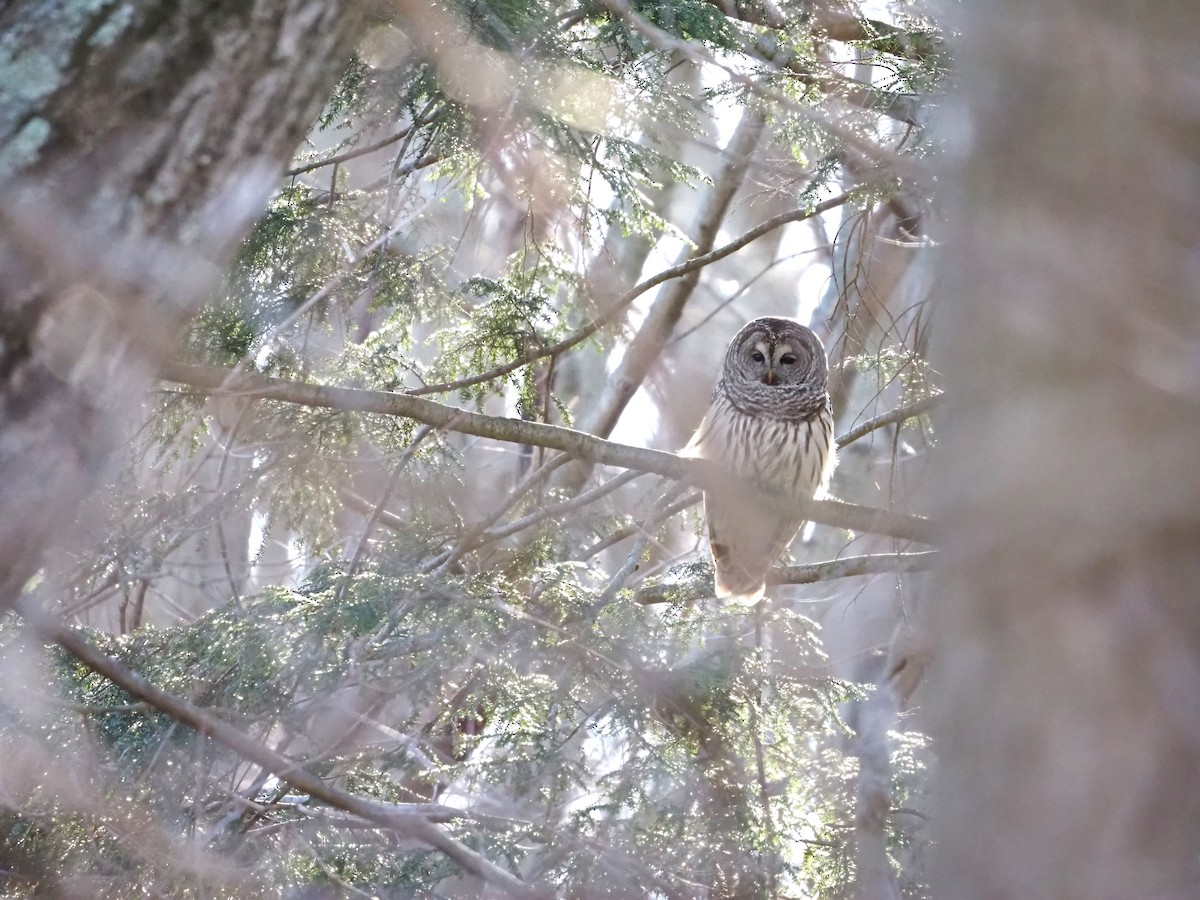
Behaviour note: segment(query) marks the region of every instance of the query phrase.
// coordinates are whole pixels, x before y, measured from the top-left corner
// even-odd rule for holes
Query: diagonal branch
[[[423,804],[385,804],[343,790],[327,783],[284,756],[190,702],[160,689],[116,659],[104,653],[75,630],[42,612],[26,597],[17,602],[16,610],[41,637],[60,646],[93,671],[108,679],[130,694],[214,740],[274,774],[292,787],[338,809],[436,848],[467,872],[515,897],[532,898],[540,896],[540,892],[447,834],[433,821],[449,819],[455,811]]]
[[[440,111],[420,116],[417,121],[382,139],[360,147],[349,149],[339,154],[310,162],[288,169],[283,173],[283,177],[292,177],[324,167],[343,163],[369,154],[405,139],[417,129],[430,124],[436,120],[441,113]]]
[[[804,207],[787,211],[769,219],[722,246],[684,261],[642,281],[618,298],[601,314],[566,338],[540,351],[485,372],[451,382],[426,385],[406,392],[410,397],[454,391],[500,378],[540,359],[557,356],[588,339],[600,329],[613,321],[643,293],[671,279],[685,276],[730,255],[770,232],[786,224],[808,220],[847,203],[854,192],[846,192],[827,199],[810,208]]]
[[[578,460],[651,472],[709,489],[728,485],[728,476],[721,468],[705,460],[683,458],[672,453],[620,444],[565,427],[471,412],[410,395],[296,382],[253,373],[236,373],[228,369],[171,362],[159,370],[162,378],[210,393],[275,400],[309,407],[407,417],[443,429],[511,443],[525,444],[563,451]],[[924,517],[833,500],[811,500],[802,504],[789,500],[790,512],[799,512],[812,521],[857,532],[870,532],[928,544],[937,542],[939,530],[936,523]],[[761,492],[764,504],[779,505],[780,499]],[[747,490],[758,490],[747,482]]]
[[[610,434],[630,401],[659,359],[700,279],[700,268],[694,268],[658,296],[651,305],[641,325],[609,380],[597,404],[580,424],[584,431],[604,437]],[[752,164],[754,151],[758,147],[766,125],[766,115],[750,107],[744,114],[725,151],[726,161],[701,209],[695,237],[695,250],[686,251],[688,256],[704,255],[713,249],[720,227]]]
[[[862,423],[848,431],[837,439],[837,446],[840,448],[880,428],[904,422],[940,405],[944,398],[944,394],[938,393],[920,399]]]

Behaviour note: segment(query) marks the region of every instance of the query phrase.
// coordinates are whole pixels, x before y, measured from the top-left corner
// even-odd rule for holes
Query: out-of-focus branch
[[[826,7],[819,2],[811,12],[811,34],[834,41],[862,43],[880,52],[901,56],[916,61],[922,60],[937,52],[937,42],[933,35],[919,31],[910,31],[887,22]],[[706,0],[717,7],[727,16],[747,23],[778,30],[786,27],[793,22],[777,5],[766,0],[757,3],[737,2],[730,0]]]
[[[767,584],[806,584],[842,578],[885,573],[904,573],[929,570],[938,566],[941,559],[940,551],[920,551],[892,554],[876,554],[848,557],[805,565],[773,567],[767,574]]]
[[[239,373],[216,367],[169,363],[160,368],[162,378],[215,394],[276,400],[310,407],[408,417],[439,428],[511,443],[520,443],[564,451],[578,460],[652,472],[710,489],[728,483],[728,474],[706,460],[684,458],[668,452],[620,444],[560,426],[474,413],[409,395],[295,382],[252,373]],[[832,500],[811,500],[801,504],[789,500],[791,512],[802,512],[808,520],[853,531],[878,533],[922,543],[936,543],[938,532],[937,524],[923,517]],[[764,493],[763,501],[771,505],[782,501]],[[745,488],[755,490],[748,481]]]
[[[48,21],[44,2],[21,0],[3,5],[5,38],[13,34],[20,57],[36,61],[38,89],[6,91],[0,174],[5,201],[0,216],[0,360],[0,609],[15,600],[42,560],[43,548],[68,529],[120,440],[128,409],[122,402],[143,389],[161,354],[176,341],[190,314],[208,295],[212,276],[231,258],[335,82],[366,24],[366,5],[355,0],[258,0],[206,6],[136,2],[88,5]]]
[[[460,811],[428,804],[384,804],[343,790],[328,784],[296,763],[190,702],[160,689],[116,659],[104,653],[75,630],[38,610],[28,598],[23,598],[14,608],[41,637],[60,646],[93,671],[108,679],[131,695],[214,740],[274,774],[291,786],[329,805],[407,837],[421,841],[441,851],[467,872],[517,897],[532,898],[541,896],[540,892],[445,833],[436,823],[466,816]]]

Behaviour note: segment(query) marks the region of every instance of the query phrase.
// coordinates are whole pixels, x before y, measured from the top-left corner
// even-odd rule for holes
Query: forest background
[[[1199,8],[1186,1],[1118,11],[1095,0],[920,3],[249,0],[241,2],[11,0],[0,12],[0,596],[5,608],[0,706],[0,884],[10,897],[1196,897],[1200,840],[1200,514],[1200,310],[1200,135]],[[677,455],[704,413],[728,338],[763,313],[809,320],[828,348],[841,465],[756,608],[715,603],[698,495],[713,473]]]

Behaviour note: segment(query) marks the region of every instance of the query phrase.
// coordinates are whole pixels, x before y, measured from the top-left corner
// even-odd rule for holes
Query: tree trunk
[[[266,199],[282,168],[320,110],[349,54],[363,14],[356,0],[209,0],[68,3],[49,0],[16,0],[0,7],[0,78],[8,87],[0,96],[0,178],[6,198],[0,218],[0,609],[7,607],[37,568],[46,542],[71,523],[121,433],[120,426],[156,367]]]
[[[938,894],[949,897],[1179,898],[1200,896],[1200,603],[1200,405],[1200,275],[1196,239],[1200,196],[1200,75],[1193,41],[1200,32],[1200,6],[1193,2],[1128,5],[1079,0],[1049,6],[1029,0],[972,4],[962,26],[963,95],[947,120],[974,144],[953,180],[958,187],[950,272],[935,338],[955,403],[945,417],[944,517],[952,570],[942,583],[935,617],[941,645],[930,702],[940,747]]]

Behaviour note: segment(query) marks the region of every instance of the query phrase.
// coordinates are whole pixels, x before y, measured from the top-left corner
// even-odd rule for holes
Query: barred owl
[[[822,343],[809,328],[789,318],[763,317],[751,321],[737,333],[726,350],[722,372],[709,409],[695,436],[682,453],[717,463],[735,475],[758,484],[768,494],[786,499],[820,497],[825,493],[836,461],[828,386],[828,361]],[[709,488],[704,497],[718,599],[735,602],[755,602],[763,595],[765,574],[803,525],[803,516],[766,508],[733,482],[726,488]]]

